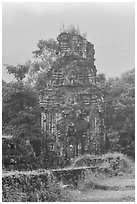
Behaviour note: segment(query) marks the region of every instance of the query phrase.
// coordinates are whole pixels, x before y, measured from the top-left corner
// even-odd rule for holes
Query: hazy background
[[[3,3],[2,24],[2,29],[3,57],[2,55],[3,64],[12,64],[23,63],[32,58],[32,51],[37,49],[37,44],[40,39],[48,40],[50,37],[55,39],[60,32],[60,27],[64,24],[67,26],[71,24],[79,27],[82,33],[87,32],[87,40],[94,44],[95,48],[95,56],[96,60],[95,63],[99,73],[103,72],[107,77],[116,76],[120,76],[121,73],[131,69],[135,66],[134,63],[135,53],[134,55],[135,34],[134,3],[95,3],[91,2],[85,3],[73,3],[75,2],[67,3],[27,3]],[[12,80],[11,76],[7,74],[3,65],[3,79],[7,81]]]

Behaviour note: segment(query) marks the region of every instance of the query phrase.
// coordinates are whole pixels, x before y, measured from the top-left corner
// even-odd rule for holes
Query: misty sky
[[[51,38],[55,39],[60,32],[60,27],[64,24],[67,26],[72,25],[79,26],[81,33],[87,33],[87,40],[94,44],[95,48],[95,63],[99,73],[104,73],[107,77],[120,76],[120,74],[135,67],[134,62],[135,26],[134,17],[135,13],[134,8],[134,3],[95,3],[91,2],[85,3],[73,3],[75,2],[67,3],[27,3],[3,3],[2,24],[2,37],[3,49],[2,64],[14,64],[23,63],[32,58],[32,52],[37,48],[37,44],[40,39],[44,39],[47,40]],[[7,81],[11,81],[11,76],[8,76],[3,65],[3,79]]]

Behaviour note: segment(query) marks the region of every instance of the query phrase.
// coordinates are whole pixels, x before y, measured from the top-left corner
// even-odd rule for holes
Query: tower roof
[[[57,38],[59,45],[60,53],[64,55],[64,54],[71,55],[71,54],[78,55],[81,57],[86,58],[92,58],[90,59],[94,60],[94,53],[95,53],[94,49],[94,45],[86,40],[86,39],[79,34],[75,32],[72,33],[68,32],[62,32]]]

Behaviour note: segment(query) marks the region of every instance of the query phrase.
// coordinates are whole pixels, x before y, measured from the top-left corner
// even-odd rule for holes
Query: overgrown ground
[[[3,173],[3,177],[2,179],[3,183],[2,187],[3,187],[2,197],[4,202],[135,202],[135,176],[134,161],[131,160],[124,155],[116,153],[112,155],[108,154],[103,157],[105,158],[100,165],[100,167],[93,172],[91,169],[84,169],[81,173],[79,179],[75,182],[69,183],[62,179],[65,177],[61,177],[61,180],[58,180],[57,176],[55,177],[51,171],[41,170],[20,172],[16,171],[12,172],[13,171]],[[87,156],[83,156],[82,163],[84,158],[84,165],[86,165],[86,160],[89,165],[89,155],[87,160]],[[78,166],[79,164],[78,159],[80,162],[81,167],[81,157],[76,160]],[[71,166],[68,171],[75,170]]]
[[[54,182],[50,184],[49,188],[45,190],[44,187],[37,189],[33,192],[20,191],[21,190],[16,189],[14,185],[11,188],[7,195],[7,199],[3,197],[3,201],[10,202],[46,202],[44,201],[51,202],[49,201],[56,202],[54,201],[63,202],[134,202],[135,200],[135,179],[133,175],[127,175],[110,177],[101,175],[99,177],[92,179],[94,181],[89,180],[88,182],[80,180],[78,186],[76,187],[70,186],[66,186],[62,184],[58,184]]]
[[[135,200],[135,180],[133,176],[132,175],[128,176],[127,175],[125,176],[121,176],[109,178],[105,178],[97,180],[94,184],[96,185],[94,186],[89,186],[84,188],[76,189],[66,189],[67,192],[71,198],[71,201],[80,202],[134,202]]]
[[[104,160],[101,165],[100,167],[108,171],[107,172],[107,173],[100,172],[96,172],[94,173],[88,170],[84,173],[83,178],[79,181],[77,189],[70,190],[69,188],[68,193],[72,199],[72,201],[81,202],[134,202],[135,200],[135,169],[134,162],[126,156],[120,153],[112,153],[114,154],[107,153],[107,154],[103,156]],[[76,165],[81,165],[81,163],[83,163],[83,159],[85,164],[88,158],[88,163],[91,157],[86,155],[79,158],[73,163]],[[109,161],[110,157],[112,159]]]

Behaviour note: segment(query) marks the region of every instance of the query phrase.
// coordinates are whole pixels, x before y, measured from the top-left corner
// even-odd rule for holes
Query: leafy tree
[[[18,64],[17,66],[11,65],[6,65],[7,72],[10,74],[13,74],[15,78],[15,80],[16,78],[18,82],[23,80],[25,77],[29,70],[30,65],[30,61],[29,61],[25,64]]]
[[[38,44],[37,45],[38,49],[34,51],[33,50],[34,61],[32,62],[31,63],[28,75],[27,77],[30,84],[35,86],[35,89],[39,91],[42,91],[47,85],[47,81],[48,73],[50,70],[54,62],[58,57],[58,45],[56,41],[52,39],[48,39],[50,40],[39,40]]]
[[[38,135],[38,130],[40,130],[40,126],[38,129],[38,122],[39,122],[38,118],[39,114],[38,107],[38,100],[37,96],[31,88],[27,86],[23,86],[22,84],[18,83],[10,83],[8,88],[6,87],[3,88],[3,131],[13,135],[17,137],[21,137],[20,136],[25,138],[36,135],[36,132]]]
[[[133,70],[126,72],[119,78],[112,78],[107,81],[106,86],[106,118],[105,122],[108,136],[110,135],[110,138],[118,144],[114,147],[118,150],[122,150],[123,153],[134,156],[134,151],[135,131],[135,110],[134,106],[135,102],[135,79],[134,68]]]
[[[2,90],[3,97],[3,101],[2,99],[3,105],[3,132],[7,133],[12,134],[17,137],[25,138],[38,135],[40,134],[40,116],[38,104],[38,97],[32,87],[29,86],[23,82],[23,80],[28,71],[28,66],[18,65],[17,67],[11,66],[7,66],[8,72],[13,74],[17,80],[17,82],[15,82],[7,83],[3,82],[3,92]]]

